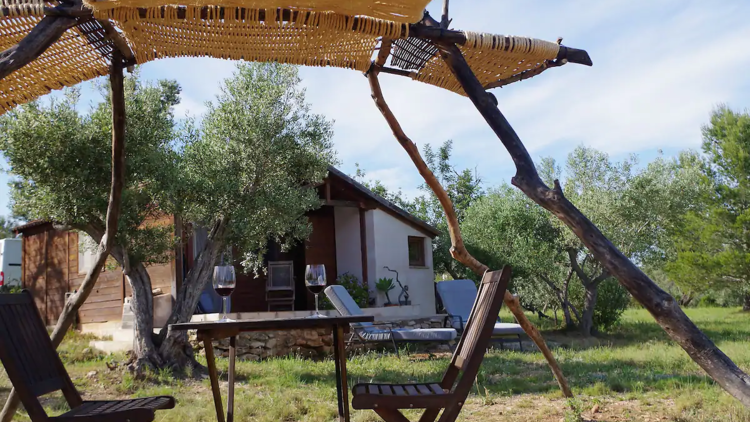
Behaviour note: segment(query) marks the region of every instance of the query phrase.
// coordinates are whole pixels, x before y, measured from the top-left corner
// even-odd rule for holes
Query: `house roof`
[[[431,225],[373,192],[363,185],[341,171],[332,166],[328,166],[329,173],[342,180],[353,187],[358,192],[368,197],[375,202],[386,211],[414,226],[434,238],[440,234],[440,231]]]
[[[37,219],[39,220],[33,220],[24,224],[19,225],[13,228],[13,232],[21,233],[26,230],[36,227],[51,223],[50,221],[41,219]]]
[[[436,228],[382,197],[373,192],[369,189],[346,174],[332,166],[328,166],[329,173],[351,186],[354,190],[374,201],[379,207],[412,225],[434,238],[440,234]],[[13,232],[22,233],[27,230],[50,223],[49,220],[37,219],[18,226],[14,227]]]

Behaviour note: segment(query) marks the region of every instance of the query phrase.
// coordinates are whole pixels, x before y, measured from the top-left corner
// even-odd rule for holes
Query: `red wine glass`
[[[219,322],[228,322],[232,320],[227,317],[227,308],[229,296],[231,295],[236,286],[236,282],[235,267],[231,266],[215,266],[213,274],[213,286],[217,294],[219,294],[222,298],[222,313]]]
[[[326,317],[319,312],[319,305],[318,296],[324,289],[326,285],[326,279],[325,266],[321,264],[316,265],[307,265],[305,275],[305,284],[309,291],[315,295],[315,313],[312,317]]]

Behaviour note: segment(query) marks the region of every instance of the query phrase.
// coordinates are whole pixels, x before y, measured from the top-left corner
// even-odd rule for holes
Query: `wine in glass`
[[[309,291],[315,295],[315,313],[312,317],[326,317],[319,312],[319,307],[318,296],[324,289],[326,285],[326,281],[325,266],[321,264],[316,265],[307,265],[305,275],[305,284]]]
[[[227,317],[227,306],[229,297],[232,293],[236,285],[236,278],[234,266],[228,265],[223,266],[215,266],[213,274],[213,285],[214,289],[222,298],[222,313],[219,322],[225,322],[234,321]]]

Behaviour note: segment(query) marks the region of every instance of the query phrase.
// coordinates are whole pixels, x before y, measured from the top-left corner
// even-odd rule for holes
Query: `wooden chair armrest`
[[[107,413],[103,413],[91,415],[77,415],[67,416],[63,415],[58,417],[49,418],[50,421],[55,422],[150,422],[154,420],[155,416],[155,410],[144,408],[137,408],[127,410]]]

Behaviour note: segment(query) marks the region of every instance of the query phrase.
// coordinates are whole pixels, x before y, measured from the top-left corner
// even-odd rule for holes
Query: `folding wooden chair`
[[[155,409],[172,409],[175,404],[174,398],[167,396],[111,401],[83,401],[71,380],[63,364],[55,350],[31,295],[27,290],[19,294],[0,294],[0,359],[30,418],[34,422],[149,422],[154,420]],[[49,417],[43,408],[38,397],[61,390],[71,410],[57,417]]]
[[[510,267],[506,266],[502,271],[489,272],[485,273],[462,336],[441,382],[418,384],[359,384],[354,386],[352,404],[353,409],[372,409],[387,422],[409,422],[399,409],[426,409],[419,422],[433,422],[443,409],[439,422],[451,422],[455,421],[471,389],[490,342],[495,324],[511,274]]]

